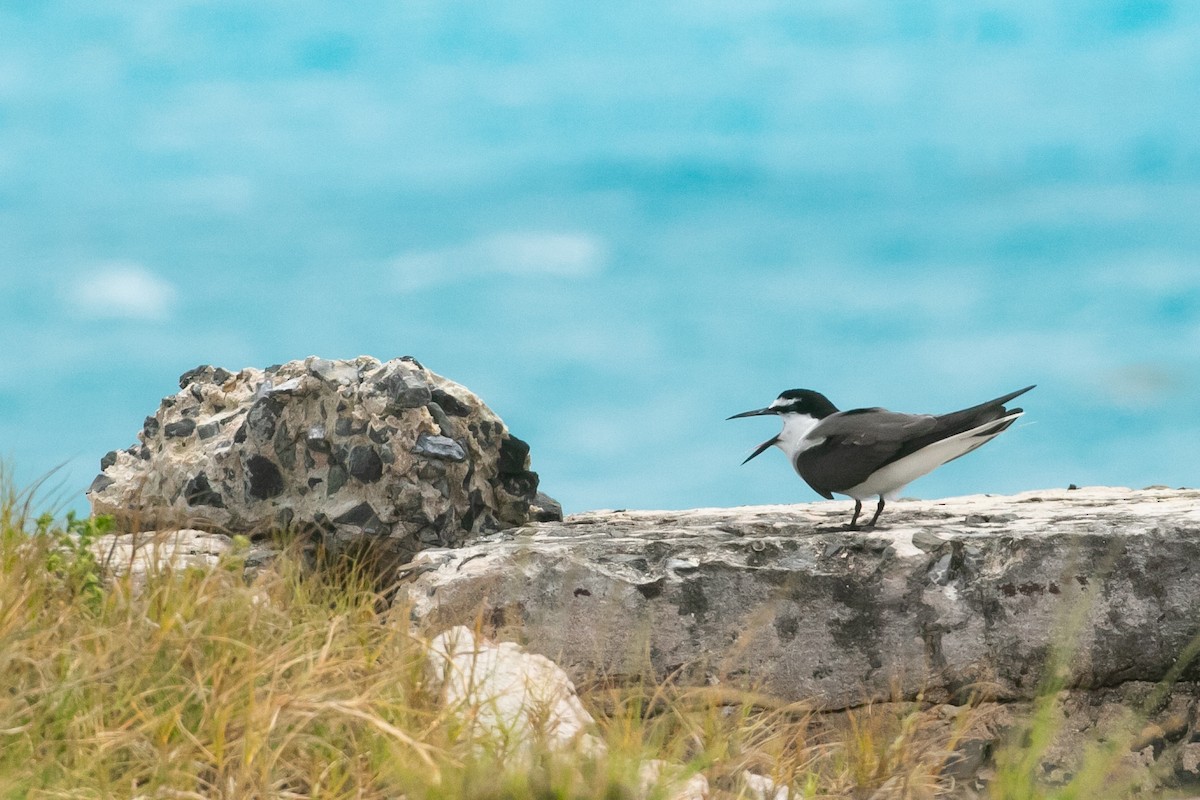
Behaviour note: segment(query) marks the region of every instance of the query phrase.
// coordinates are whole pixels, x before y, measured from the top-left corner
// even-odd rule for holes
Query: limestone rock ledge
[[[424,550],[401,573],[406,580],[397,601],[411,603],[413,617],[439,630],[475,618],[480,609],[491,627],[568,668],[575,676],[670,672],[684,666],[689,679],[750,685],[777,696],[842,708],[889,697],[950,701],[983,684],[996,700],[1032,698],[1054,648],[1066,648],[1071,686],[1095,688],[1162,679],[1200,630],[1200,490],[1087,488],[895,503],[888,507],[877,531],[844,531],[850,508],[845,502],[680,511],[596,511],[507,531],[461,548]],[[1200,667],[1192,663],[1179,677],[1197,681]]]

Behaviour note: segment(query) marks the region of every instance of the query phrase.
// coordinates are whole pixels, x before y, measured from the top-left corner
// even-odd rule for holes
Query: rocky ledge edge
[[[833,709],[893,698],[950,701],[984,686],[996,700],[1033,698],[1053,653],[1069,652],[1068,685],[1085,689],[1164,679],[1200,632],[1200,490],[1093,488],[895,503],[878,530],[844,531],[845,502],[677,511],[596,511],[514,529],[462,548],[425,550],[401,571],[406,581],[398,601],[410,604],[413,618],[437,630],[482,615],[496,636],[519,641],[579,675],[668,674],[682,669],[694,681],[744,684],[782,698],[813,700]],[[1200,665],[1190,664],[1175,678],[1200,680]]]

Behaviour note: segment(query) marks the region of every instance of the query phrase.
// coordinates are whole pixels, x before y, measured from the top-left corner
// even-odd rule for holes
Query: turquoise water
[[[913,484],[908,494],[925,497],[1095,483],[1196,485],[1200,410],[1200,5],[1183,2],[904,2],[508,4],[360,3],[346,9],[295,3],[32,4],[0,1],[0,334],[0,441],[24,484],[55,467],[63,501],[77,507],[103,453],[127,445],[180,373],[202,362],[234,369],[306,356],[409,355],[478,391],[530,445],[545,488],[569,509],[681,507],[815,500],[777,453],[737,466],[773,429],[770,420],[723,420],[795,386],[822,390],[838,405],[946,412],[1035,382],[1024,420],[988,447]]]

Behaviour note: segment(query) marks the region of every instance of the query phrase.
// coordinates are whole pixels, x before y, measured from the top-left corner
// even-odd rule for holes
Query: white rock
[[[428,660],[442,686],[442,701],[469,725],[468,736],[477,744],[501,756],[529,755],[539,744],[555,751],[576,748],[583,754],[601,754],[604,744],[588,732],[594,725],[594,720],[578,699],[574,686],[564,671],[544,656],[527,653],[519,646],[511,642],[493,643],[478,638],[466,626],[457,626],[435,637],[431,644]]]
[[[747,771],[742,773],[741,777],[747,791],[746,797],[750,800],[789,800],[790,792],[788,786],[778,784],[771,778]]]
[[[441,685],[442,701],[466,727],[465,736],[479,749],[517,766],[544,750],[561,754],[600,757],[607,753],[606,744],[592,733],[596,722],[579,700],[573,684],[563,670],[546,657],[529,653],[511,642],[493,643],[478,637],[466,626],[456,626],[436,636],[431,643],[427,659]],[[703,800],[708,797],[708,781],[702,774],[689,775],[681,765],[657,759],[644,762],[639,767],[639,784],[641,797],[665,788],[667,800]]]
[[[97,538],[89,548],[99,564],[112,576],[122,576],[132,573],[136,581],[143,581],[148,572],[165,568],[178,569],[191,567],[200,568],[211,568],[233,548],[231,537],[190,529],[166,531],[150,531],[127,535],[108,534]]]
[[[685,771],[680,765],[657,759],[642,762],[639,772],[639,788],[642,796],[647,796],[656,789],[663,788],[667,789],[661,796],[669,800],[706,800],[709,796],[709,785],[707,779],[702,774],[695,774],[685,777]]]

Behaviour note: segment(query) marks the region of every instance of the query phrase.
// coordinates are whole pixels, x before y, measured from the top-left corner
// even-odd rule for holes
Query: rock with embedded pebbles
[[[403,560],[426,546],[457,547],[479,535],[554,516],[552,501],[537,492],[538,476],[530,470],[528,445],[511,435],[503,422],[474,393],[406,358],[382,362],[376,359],[329,360],[312,357],[261,370],[248,367],[236,373],[214,366],[199,366],[180,377],[181,392],[165,398],[156,414],[147,418],[135,446],[107,454],[88,494],[95,514],[111,514],[132,529],[188,527],[227,533],[256,533],[279,528],[316,530],[341,550],[370,545],[375,553]]]

